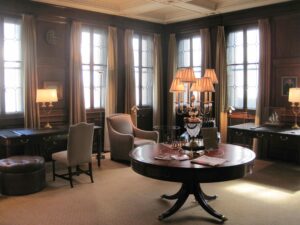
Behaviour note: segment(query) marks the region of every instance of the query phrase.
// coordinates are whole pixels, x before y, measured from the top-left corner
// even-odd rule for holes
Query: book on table
[[[193,163],[212,166],[217,166],[221,165],[227,161],[227,160],[222,158],[212,157],[204,155],[202,156],[201,156],[190,161]]]

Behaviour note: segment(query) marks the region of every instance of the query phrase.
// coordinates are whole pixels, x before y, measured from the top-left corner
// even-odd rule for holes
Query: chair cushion
[[[65,164],[66,165],[68,165],[67,152],[67,150],[58,152],[52,154],[52,160],[58,161]]]
[[[136,147],[149,144],[155,144],[156,142],[152,140],[147,139],[135,138],[134,139],[134,147]]]
[[[39,156],[26,156],[22,155],[24,156],[15,156],[9,157],[5,159],[0,160],[0,172],[7,173],[24,173],[36,171],[40,169],[44,168],[45,162],[44,158]]]

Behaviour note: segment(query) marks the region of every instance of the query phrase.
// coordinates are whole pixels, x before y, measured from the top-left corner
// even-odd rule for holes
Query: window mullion
[[[247,109],[247,85],[248,87],[247,82],[248,84],[247,79],[247,30],[245,29],[243,29],[243,40],[244,44],[243,42],[244,54],[244,58],[243,62],[244,60],[243,66],[244,64],[244,99],[243,104],[244,104],[243,108],[246,109]]]
[[[143,69],[142,64],[142,35],[139,35],[139,102],[139,106],[142,106],[142,67]]]
[[[94,103],[93,88],[94,90],[93,84],[94,62],[94,56],[93,58],[94,52],[93,44],[94,36],[94,29],[91,29],[90,42],[90,107],[91,105],[90,109],[94,109]]]
[[[0,54],[0,115],[5,113],[5,92],[4,85],[5,87],[4,80],[4,61],[3,54]],[[4,51],[4,20],[2,16],[0,19],[0,52],[3,53]]]

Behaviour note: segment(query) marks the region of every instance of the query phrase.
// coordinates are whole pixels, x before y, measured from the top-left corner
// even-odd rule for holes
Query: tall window
[[[105,107],[107,67],[107,31],[98,28],[88,27],[84,27],[82,31],[81,49],[82,63],[82,72],[84,89],[85,109],[97,109]]]
[[[151,36],[143,35],[134,35],[133,41],[134,61],[135,78],[136,90],[136,104],[139,106],[152,106],[153,86],[153,39]]]
[[[199,36],[194,36],[192,37],[186,38],[179,40],[178,47],[178,68],[181,68],[192,67],[194,71],[196,79],[201,77],[201,60],[202,62],[201,55],[202,50],[201,47],[201,37]],[[190,84],[185,84],[185,88],[186,90],[184,93],[184,102],[187,102],[187,97],[188,90],[187,92],[188,86],[186,86]]]
[[[0,113],[3,117],[4,115],[20,113],[23,111],[23,103],[22,96],[23,86],[22,65],[21,42],[21,27],[20,20],[12,19],[8,18],[0,19],[0,48],[3,50],[0,56],[0,96]]]
[[[258,89],[259,60],[259,32],[257,28],[245,28],[236,31],[230,32],[227,39],[227,61],[228,83],[228,104],[238,109],[247,110],[255,110],[256,106],[257,93]]]

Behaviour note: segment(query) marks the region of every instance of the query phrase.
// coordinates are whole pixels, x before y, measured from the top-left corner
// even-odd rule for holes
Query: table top
[[[280,126],[262,125],[256,125],[253,123],[245,123],[243,124],[233,125],[228,127],[228,129],[244,131],[247,131],[259,133],[275,133],[283,135],[300,136],[300,129],[294,129],[289,126]]]
[[[68,133],[69,130],[69,126],[58,126],[60,127],[46,128],[18,128],[4,129],[0,129],[0,138],[7,139],[11,139],[23,137],[34,136],[39,136],[55,134],[64,134]],[[102,128],[99,126],[94,126],[94,130],[97,130]]]
[[[221,158],[228,160],[223,164],[216,167],[202,165],[193,163],[189,160],[182,161],[174,160],[156,160],[154,157],[160,154],[165,153],[176,154],[176,151],[163,144],[156,144],[154,145],[146,145],[138,147],[130,152],[131,164],[134,171],[142,175],[157,179],[178,182],[182,182],[188,179],[194,179],[200,182],[214,182],[223,181],[241,178],[248,174],[252,169],[255,157],[255,153],[251,150],[247,148],[230,144],[219,144],[217,149],[211,150],[204,155]]]

